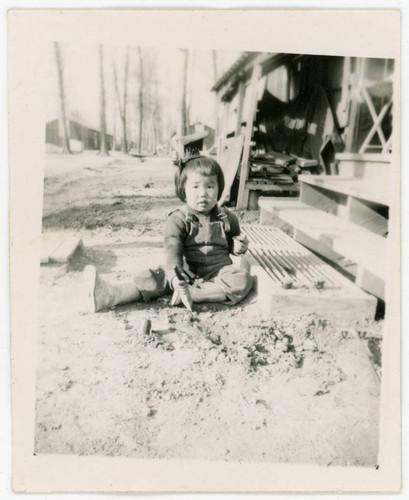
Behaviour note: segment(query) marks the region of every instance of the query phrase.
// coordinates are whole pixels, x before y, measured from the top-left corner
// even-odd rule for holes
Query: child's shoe
[[[84,300],[83,312],[93,313],[103,309],[110,308],[120,304],[136,301],[141,299],[141,293],[132,280],[129,280],[112,284],[107,282],[100,277],[95,267],[88,264],[85,268],[83,274]]]

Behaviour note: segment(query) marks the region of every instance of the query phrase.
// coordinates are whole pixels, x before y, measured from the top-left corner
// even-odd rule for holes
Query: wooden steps
[[[340,262],[344,257],[357,265],[355,283],[384,301],[385,293],[387,239],[389,219],[388,178],[389,159],[381,155],[367,155],[343,154],[338,156],[340,175],[325,176],[319,175],[299,175],[300,193],[299,200],[278,200],[274,198],[260,198],[261,223],[272,223],[290,232],[297,241],[330,260]]]
[[[384,178],[382,176],[381,182],[374,185],[366,179],[362,179],[350,177],[337,176],[307,175],[301,175],[297,178],[305,185],[310,185],[347,196],[350,196],[371,202],[384,205],[389,204],[387,187],[384,182]]]
[[[384,300],[385,291],[387,240],[379,235],[346,219],[332,215],[321,210],[305,204],[297,200],[281,200],[269,198],[259,198],[259,205],[261,210],[260,223],[272,223],[271,215],[276,217],[275,223],[280,227],[289,226],[295,240],[330,260],[338,261],[345,257],[358,265],[356,283],[365,290]]]
[[[249,251],[246,257],[250,264],[252,273],[257,277],[258,301],[264,314],[271,317],[278,313],[283,314],[307,314],[313,312],[341,323],[353,321],[361,321],[367,318],[374,318],[377,301],[308,250],[280,230],[271,226],[249,226],[243,225],[242,230],[249,240]]]

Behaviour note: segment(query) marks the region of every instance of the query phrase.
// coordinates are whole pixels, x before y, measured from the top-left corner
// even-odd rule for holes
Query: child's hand
[[[171,280],[171,285],[174,291],[171,301],[172,306],[178,305],[182,302],[191,312],[192,308],[193,301],[189,289],[187,281],[181,280],[176,276]]]
[[[246,236],[242,234],[239,235],[234,237],[233,238],[233,252],[235,255],[239,255],[243,254],[247,251],[248,247],[248,240]]]
[[[179,279],[176,275],[171,281],[171,287],[172,287],[174,291],[183,291],[188,290],[188,284],[185,280]]]

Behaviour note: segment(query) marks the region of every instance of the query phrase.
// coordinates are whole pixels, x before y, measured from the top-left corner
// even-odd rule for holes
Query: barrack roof
[[[244,67],[253,59],[260,53],[258,52],[243,52],[239,58],[233,63],[227,71],[223,74],[212,88],[211,90],[216,92],[227,82],[231,75],[240,70]]]

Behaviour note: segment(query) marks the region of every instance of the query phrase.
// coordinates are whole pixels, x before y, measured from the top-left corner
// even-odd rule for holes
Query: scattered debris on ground
[[[379,382],[370,374],[372,367],[381,377],[382,321],[342,328],[312,313],[301,317],[278,316],[271,320],[261,318],[254,291],[239,305],[232,307],[221,304],[195,304],[193,314],[182,307],[170,307],[168,296],[147,304],[136,303],[89,315],[80,314],[81,299],[80,286],[82,268],[93,262],[101,272],[115,278],[127,277],[142,266],[162,263],[161,230],[167,213],[180,204],[173,196],[173,170],[168,159],[150,159],[143,163],[128,157],[89,158],[86,165],[97,172],[76,165],[61,167],[57,156],[46,160],[44,231],[80,231],[84,245],[67,266],[43,265],[40,272],[40,308],[37,357],[35,453],[128,456],[144,458],[190,458],[233,461],[372,466],[376,464],[378,448]],[[243,213],[246,223],[255,222],[258,216],[256,211]],[[357,349],[356,341],[362,342],[363,349]]]

